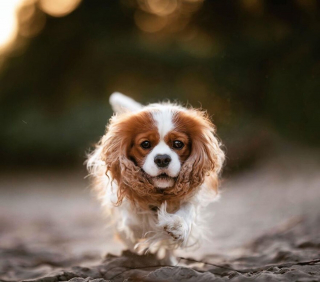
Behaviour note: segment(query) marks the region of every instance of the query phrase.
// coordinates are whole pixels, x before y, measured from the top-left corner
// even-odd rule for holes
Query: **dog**
[[[93,185],[115,228],[116,233],[131,251],[140,253],[149,251],[155,253],[160,257],[172,257],[173,249],[184,248],[199,245],[204,234],[203,228],[205,224],[202,208],[218,198],[219,175],[224,162],[225,156],[215,132],[215,128],[206,112],[198,109],[183,107],[169,102],[152,104],[145,106],[122,94],[115,92],[110,97],[110,103],[115,113],[111,118],[105,134],[98,143],[94,151],[88,156],[87,165],[89,173],[93,180]]]

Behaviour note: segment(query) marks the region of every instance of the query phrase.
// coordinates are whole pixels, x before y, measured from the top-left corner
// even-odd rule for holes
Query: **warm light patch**
[[[46,13],[52,16],[57,17],[61,17],[66,15],[70,13],[75,10],[78,6],[80,4],[81,0],[40,0],[39,3],[42,10]]]
[[[13,42],[17,35],[18,31],[18,24],[16,16],[16,12],[18,8],[23,1],[24,0],[1,0],[0,5],[0,51],[2,50],[11,43]]]
[[[144,12],[139,10],[137,10],[134,17],[136,25],[143,31],[148,33],[152,33],[157,32],[161,30],[165,27],[167,23],[167,19],[164,17],[155,16]]]
[[[35,36],[44,28],[46,19],[44,12],[52,16],[61,17],[68,14],[78,7],[81,1],[82,0],[0,0],[0,55],[1,55],[11,50],[21,42],[17,42],[18,34],[23,37],[28,38]],[[41,11],[35,7],[38,2],[42,11]]]
[[[34,5],[27,5],[22,7],[19,11],[18,15],[19,21],[19,34],[24,37],[27,38],[31,38],[39,34],[43,29],[45,25],[46,21],[46,17],[44,13],[38,10],[36,10]]]
[[[135,15],[135,22],[138,28],[143,31],[147,33],[159,33],[156,35],[161,35],[164,40],[167,34],[169,37],[171,33],[179,33],[187,28],[193,14],[197,12],[201,7],[204,0],[135,0],[137,5],[133,5],[133,0],[122,0],[127,6],[132,7],[137,7]]]
[[[172,13],[177,9],[178,5],[178,4],[177,0],[147,0],[146,2],[145,0],[145,5],[148,11],[149,12],[150,12],[157,15],[162,16],[168,15]]]

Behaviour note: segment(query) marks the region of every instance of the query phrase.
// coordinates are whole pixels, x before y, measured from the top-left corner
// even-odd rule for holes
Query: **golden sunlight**
[[[46,20],[45,13],[57,17],[61,17],[70,13],[78,7],[82,0],[0,0],[0,55],[10,51],[14,46],[18,38],[18,33],[22,37],[28,38],[33,37],[39,33],[44,28]],[[37,3],[39,6],[42,12],[37,8]]]
[[[1,0],[0,5],[0,51],[2,51],[9,45],[13,42],[17,35],[18,31],[18,23],[16,15],[16,12],[18,8],[24,1],[25,0]]]

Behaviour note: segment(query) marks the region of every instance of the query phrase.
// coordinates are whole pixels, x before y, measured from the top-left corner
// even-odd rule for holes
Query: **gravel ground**
[[[112,238],[112,234],[101,214],[100,207],[89,190],[84,171],[13,171],[0,175],[0,281],[19,281],[23,280],[42,281],[137,281],[320,281],[320,163],[317,158],[304,154],[270,159],[250,170],[224,180],[221,200],[209,206],[208,210],[211,232],[208,236],[210,240],[196,251],[178,251],[178,265],[173,267],[155,259],[152,255],[141,257],[124,250],[124,246]]]

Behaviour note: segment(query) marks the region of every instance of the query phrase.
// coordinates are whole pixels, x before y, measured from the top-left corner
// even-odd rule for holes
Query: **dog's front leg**
[[[180,246],[183,247],[187,245],[189,236],[195,219],[195,208],[193,204],[189,203],[186,203],[181,206],[179,210],[172,214],[166,212],[166,204],[162,204],[162,205],[158,213],[158,218],[159,222],[158,225],[163,231],[167,236]]]

